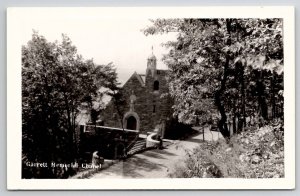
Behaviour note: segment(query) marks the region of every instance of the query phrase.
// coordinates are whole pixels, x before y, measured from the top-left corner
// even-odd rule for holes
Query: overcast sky
[[[145,73],[147,58],[151,53],[151,48],[153,45],[154,53],[158,60],[158,69],[166,69],[166,67],[161,60],[163,54],[168,51],[160,44],[169,40],[175,39],[175,35],[163,35],[145,36],[141,30],[152,24],[147,18],[135,18],[113,17],[108,19],[99,17],[80,17],[80,15],[75,15],[72,18],[72,14],[65,15],[58,14],[59,18],[54,12],[44,12],[36,14],[28,15],[24,14],[22,29],[22,45],[26,44],[31,38],[33,30],[37,31],[49,41],[61,40],[61,34],[63,33],[69,36],[73,43],[78,48],[78,54],[82,55],[84,59],[89,59],[93,58],[96,64],[106,64],[113,62],[116,66],[120,82],[125,83],[135,70],[139,73]]]

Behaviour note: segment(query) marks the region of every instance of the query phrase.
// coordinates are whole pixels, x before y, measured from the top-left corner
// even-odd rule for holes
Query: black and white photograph
[[[289,12],[294,10],[286,6],[280,16],[275,8],[244,8],[246,15],[233,14],[236,9],[218,7],[213,14],[207,9],[198,7],[208,15],[198,14],[197,8],[183,9],[183,14],[175,14],[180,8],[83,8],[10,8],[7,23],[14,32],[8,38],[8,51],[16,51],[7,57],[16,63],[8,72],[17,82],[10,89],[16,95],[7,99],[20,101],[11,112],[16,118],[11,125],[16,127],[8,137],[8,170],[16,172],[20,182],[34,182],[38,185],[39,179],[66,180],[63,182],[81,182],[67,187],[84,189],[84,183],[80,180],[112,183],[124,189],[163,188],[183,189],[180,180],[198,189],[209,188],[195,182],[224,179],[213,186],[217,189],[224,188],[232,179],[245,184],[241,186],[229,185],[231,189],[244,187],[255,188],[275,188],[277,181],[284,187],[293,187],[295,159],[294,150],[295,119],[294,110],[294,72],[293,24]],[[131,180],[148,184],[146,186],[119,184]],[[113,187],[95,183],[87,188],[104,189]],[[169,185],[155,186],[161,180]],[[259,180],[263,180],[269,185],[264,187]],[[225,13],[222,18],[220,10]]]

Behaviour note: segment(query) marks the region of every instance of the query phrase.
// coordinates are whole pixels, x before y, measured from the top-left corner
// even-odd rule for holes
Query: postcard
[[[7,10],[7,189],[14,190],[163,190],[238,189],[295,189],[295,24],[293,7],[254,7],[100,7],[80,8],[12,7]]]

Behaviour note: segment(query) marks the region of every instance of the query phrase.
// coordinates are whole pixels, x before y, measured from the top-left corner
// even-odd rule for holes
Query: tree
[[[265,119],[267,119],[267,96],[265,87],[266,79],[263,74],[268,72],[276,77],[282,77],[283,73],[283,54],[282,19],[221,19],[158,19],[153,21],[153,25],[143,30],[146,35],[160,33],[177,32],[177,40],[168,42],[163,44],[171,50],[163,59],[170,69],[170,92],[175,101],[174,110],[180,121],[192,124],[196,122],[205,121],[207,116],[218,116],[218,122],[217,124],[220,131],[225,138],[230,138],[230,133],[228,125],[228,115],[233,116],[233,123],[235,123],[235,118],[239,119],[240,124],[245,125],[246,119],[246,111],[248,104],[257,103],[259,108],[253,108]],[[252,93],[256,93],[256,99],[252,96],[246,98],[247,87],[254,84],[254,88]],[[277,94],[284,89],[280,88],[272,93]]]
[[[116,80],[115,71],[110,65],[95,65],[92,60],[85,61],[77,52],[76,48],[68,37],[63,34],[61,43],[56,42],[52,43],[47,41],[44,37],[34,33],[27,45],[22,47],[22,124],[23,142],[22,150],[24,159],[35,162],[47,162],[50,166],[50,162],[69,163],[77,160],[77,150],[75,133],[78,115],[84,110],[92,111],[95,103],[97,102],[101,104],[101,99],[106,92],[100,91],[101,87],[106,87],[109,82]],[[68,172],[62,171],[52,171],[50,167],[41,171],[31,171],[34,177],[67,177]]]

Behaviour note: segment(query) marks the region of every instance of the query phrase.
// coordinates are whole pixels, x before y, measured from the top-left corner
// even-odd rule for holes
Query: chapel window
[[[156,111],[156,105],[153,105],[153,113],[157,112]]]
[[[159,81],[154,81],[154,85],[153,89],[155,90],[159,90]]]

